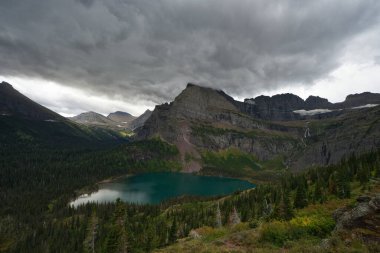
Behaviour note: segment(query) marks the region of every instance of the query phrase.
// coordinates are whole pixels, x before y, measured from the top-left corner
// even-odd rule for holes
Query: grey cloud
[[[374,58],[375,63],[380,65],[380,55],[376,56]]]
[[[90,7],[93,5],[95,0],[75,0],[80,3],[84,6],[89,8]]]
[[[345,49],[355,37],[369,30],[379,29],[380,2],[375,0],[328,1],[324,0],[308,1],[294,0],[278,1],[256,0],[198,0],[186,1],[164,0],[67,0],[29,0],[19,1],[1,0],[0,6],[0,75],[35,76],[55,80],[66,85],[81,87],[111,96],[121,94],[128,100],[142,99],[159,103],[172,99],[189,82],[197,82],[225,90],[234,95],[250,94],[287,85],[303,83],[307,85],[325,77],[342,64],[341,59]]]

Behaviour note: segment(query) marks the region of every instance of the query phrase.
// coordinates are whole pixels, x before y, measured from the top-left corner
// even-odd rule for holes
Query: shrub
[[[255,219],[253,219],[249,221],[249,227],[253,229],[258,227],[258,221]]]
[[[324,215],[320,214],[312,214],[314,215],[296,217],[288,222],[282,221],[276,221],[269,223],[264,224],[261,229],[260,240],[263,242],[269,242],[274,244],[278,246],[283,246],[285,242],[293,240],[297,240],[303,238],[313,237],[317,237],[322,238],[329,234],[333,229],[335,225],[333,219],[329,216]]]

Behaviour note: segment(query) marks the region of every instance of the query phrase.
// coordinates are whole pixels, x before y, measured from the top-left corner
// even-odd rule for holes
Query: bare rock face
[[[345,100],[344,102],[334,104],[334,107],[340,109],[354,107],[362,106],[368,104],[380,104],[380,94],[378,93],[364,92],[364,93],[348,95]]]
[[[176,98],[172,104],[171,109],[177,118],[193,119],[200,120],[213,120],[220,116],[224,114],[233,113],[238,113],[239,111],[237,107],[233,104],[234,100],[222,91],[215,90],[210,88],[201,87],[193,84],[188,84],[186,89],[180,94]]]
[[[302,108],[307,110],[320,109],[327,109],[331,108],[333,104],[328,101],[327,99],[319,97],[320,96],[310,96],[305,100],[304,104],[304,108]]]
[[[255,98],[245,99],[244,103],[236,102],[236,104],[241,110],[250,115],[260,119],[278,121],[284,121],[304,119],[318,119],[335,117],[343,113],[342,109],[351,109],[355,107],[369,105],[367,104],[376,105],[380,105],[380,94],[367,92],[359,94],[355,94],[347,96],[346,100],[342,102],[333,104],[328,101],[327,99],[316,96],[310,96],[305,100],[293,94],[284,94],[276,95],[271,97],[267,96],[259,96]],[[314,115],[301,115],[293,112],[299,110],[315,110],[318,109],[330,109],[330,113],[325,113]]]
[[[372,197],[366,196],[362,196],[357,199],[357,205],[353,208],[347,208],[347,207],[338,209],[334,212],[333,217],[336,221],[336,225],[335,230],[339,232],[340,231],[346,230],[350,231],[363,239],[367,241],[371,241],[380,242],[380,193]]]
[[[313,121],[309,126],[309,131],[310,135],[305,140],[305,145],[300,153],[296,153],[293,158],[292,167],[297,170],[301,170],[311,166],[318,166],[338,163],[344,157],[354,153],[361,154],[380,147],[380,107],[365,109],[364,113],[360,110],[353,110],[346,114],[340,115],[333,119]]]
[[[254,116],[262,119],[269,120],[290,120],[297,119],[298,115],[293,112],[295,110],[303,109],[304,101],[299,97],[295,95],[291,94],[279,94],[281,95],[276,95],[272,97],[264,96],[259,96],[254,99],[255,105]]]
[[[157,137],[176,145],[179,149],[184,161],[186,156],[198,161],[203,150],[216,151],[232,148],[236,148],[243,152],[252,154],[260,160],[270,160],[280,156],[285,157],[284,163],[294,170],[301,170],[311,166],[327,165],[338,162],[344,157],[355,152],[357,154],[380,147],[380,107],[369,108],[357,110],[335,110],[334,105],[323,98],[312,96],[305,101],[299,97],[292,94],[282,94],[271,97],[261,96],[254,99],[247,99],[243,102],[236,101],[222,91],[190,84],[177,96],[173,102],[158,105],[143,125],[136,130],[136,139],[143,139]],[[314,108],[329,107],[334,111],[325,117],[313,116],[306,118],[293,111],[300,109],[316,109]],[[196,171],[201,168],[198,164],[190,163],[183,166],[188,171]]]
[[[180,93],[172,103],[157,106],[150,117],[145,123],[137,132],[137,139],[157,137],[176,145],[184,158],[187,154],[199,161],[200,155],[198,151],[203,149],[215,151],[234,147],[240,149],[241,151],[253,154],[260,159],[270,159],[274,156],[280,153],[285,153],[293,149],[296,144],[295,138],[280,137],[276,134],[282,135],[288,131],[298,135],[297,129],[289,129],[286,127],[264,123],[241,111],[241,105],[245,103],[236,101],[222,91],[198,86],[192,84],[188,84],[185,90]],[[201,166],[188,161],[184,166],[185,171],[191,172],[200,170]],[[257,130],[259,134],[248,134],[252,130]],[[206,129],[210,128],[211,132]]]

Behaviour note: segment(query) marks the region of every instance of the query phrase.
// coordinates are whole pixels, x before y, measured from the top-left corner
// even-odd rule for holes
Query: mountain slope
[[[151,116],[152,112],[153,111],[147,110],[143,113],[143,114],[136,118],[131,122],[130,121],[129,128],[132,130],[134,130],[138,128],[143,126],[144,124],[148,119]]]
[[[139,126],[145,122],[145,120],[139,119],[126,112],[117,111],[113,113],[111,113],[106,117],[98,113],[89,111],[89,112],[82,113],[76,116],[67,118],[79,124],[87,126],[108,129],[118,131],[134,129],[136,127],[131,127],[135,124],[133,123],[137,118],[138,120],[135,125]]]
[[[323,120],[311,120],[307,127],[308,132],[305,136],[305,146],[293,155],[292,159],[293,161],[293,168],[300,169],[314,165],[325,165],[338,162],[342,158],[354,153],[358,154],[374,150],[380,147],[380,105],[372,108],[364,108],[350,111],[337,117]]]
[[[91,112],[86,112],[70,118],[69,119],[80,124],[89,125],[113,125],[116,123],[115,122],[108,118],[98,113],[90,111]]]
[[[136,117],[126,112],[116,111],[117,112],[111,113],[106,117],[109,119],[115,122],[121,123],[126,125],[130,123],[134,120],[136,119]]]
[[[267,167],[287,167],[298,170],[313,165],[323,165],[337,162],[344,156],[355,152],[359,153],[380,147],[380,120],[379,107],[359,109],[347,109],[329,112],[325,117],[314,115],[299,115],[294,110],[309,109],[322,106],[335,107],[345,107],[354,103],[347,103],[336,105],[330,103],[325,99],[317,97],[310,97],[305,101],[293,94],[284,94],[271,97],[261,97],[243,102],[236,101],[222,91],[190,84],[175,99],[172,103],[157,106],[150,117],[141,128],[137,130],[137,139],[142,139],[158,137],[177,146],[181,154],[185,171],[198,171],[206,166],[204,152],[216,152],[212,157],[218,157],[218,152],[234,148],[245,154],[251,154],[262,167],[272,161]],[[377,101],[378,94],[373,94],[372,104]],[[362,99],[356,99],[362,103],[368,103]],[[281,119],[281,121],[271,121],[267,119]],[[220,167],[216,166],[215,170],[220,172]],[[226,159],[221,156],[217,159]]]
[[[76,145],[80,143],[88,143],[120,140],[121,137],[115,132],[109,130],[88,128],[74,123],[54,112],[42,106],[23,95],[13,88],[10,84],[3,82],[0,86],[0,142],[3,146],[8,145],[30,144],[33,145]]]
[[[14,116],[34,120],[63,120],[63,117],[48,109],[36,103],[25,96],[13,88],[10,84],[6,82],[2,82],[0,85],[0,115]]]
[[[216,151],[234,147],[244,152],[252,154],[260,160],[267,160],[272,159],[280,153],[288,153],[301,141],[298,137],[304,129],[293,127],[290,128],[256,119],[240,111],[236,101],[231,97],[221,91],[189,84],[183,92],[170,104],[164,104],[156,107],[151,116],[138,131],[137,138],[140,139],[158,137],[176,145],[181,153],[185,171],[199,171],[202,167],[202,155],[203,151]]]

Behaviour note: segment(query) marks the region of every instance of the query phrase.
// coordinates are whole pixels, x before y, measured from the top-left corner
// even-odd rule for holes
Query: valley
[[[306,100],[287,94],[237,101],[222,91],[190,84],[171,102],[156,106],[153,112],[148,111],[138,118],[123,112],[111,113],[108,117],[92,112],[68,119],[34,102],[17,91],[10,84],[2,82],[0,86],[0,219],[0,251],[9,252],[250,252],[314,252],[346,252],[351,246],[362,252],[374,252],[378,249],[379,227],[366,226],[366,220],[378,225],[380,158],[380,106],[380,94],[368,93],[351,95],[342,103],[333,104],[324,99],[313,97]],[[335,210],[347,211],[371,201],[372,207],[355,222],[341,225]],[[125,175],[134,176],[98,185],[100,181]],[[85,201],[87,197],[102,201],[91,203]],[[96,192],[78,199],[82,194]],[[308,245],[306,251],[302,251],[302,245]],[[314,112],[299,114],[300,110]],[[81,200],[72,206],[70,201]]]

